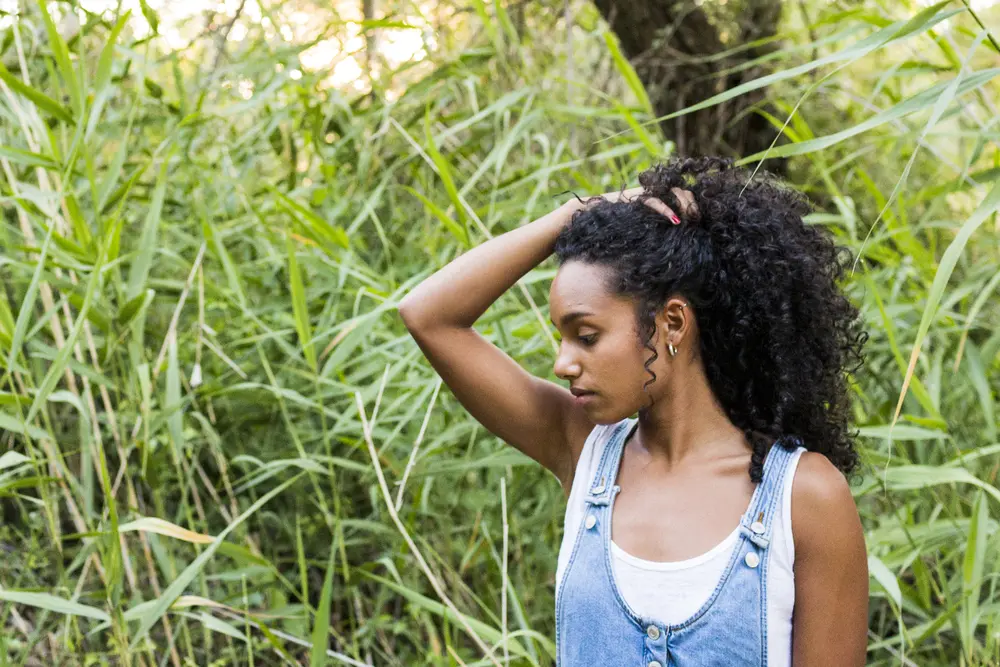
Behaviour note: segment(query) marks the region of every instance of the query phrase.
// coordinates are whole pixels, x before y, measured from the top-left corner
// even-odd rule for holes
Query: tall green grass
[[[422,358],[395,314],[396,303],[415,284],[465,249],[548,212],[569,188],[586,195],[614,189],[672,149],[653,121],[640,83],[589,5],[574,4],[573,78],[566,79],[563,18],[529,6],[522,25],[499,3],[474,2],[468,16],[442,4],[441,47],[423,62],[380,73],[369,96],[322,87],[326,72],[301,72],[298,54],[311,43],[286,41],[274,27],[290,21],[291,4],[267,8],[271,28],[242,17],[247,33],[212,70],[217,42],[210,36],[173,51],[159,35],[138,38],[134,26],[161,23],[145,2],[140,16],[85,14],[80,32],[63,37],[69,3],[29,4],[0,40],[0,160],[2,191],[0,323],[0,549],[0,662],[6,665],[553,664],[553,581],[564,501],[556,480],[473,422]],[[868,466],[853,486],[864,519],[872,576],[869,661],[874,665],[1000,665],[998,568],[997,407],[1000,355],[1000,181],[997,10],[975,12],[959,1],[917,6],[903,2],[848,9],[809,2],[810,26],[789,10],[774,73],[752,85],[767,86],[777,143],[767,155],[746,156],[753,169],[787,156],[790,178],[818,203],[810,222],[827,226],[859,256],[848,286],[871,331],[868,362],[856,385],[855,415]],[[551,378],[554,342],[543,310],[554,265],[546,261],[477,322],[477,328],[531,371]],[[351,25],[316,5],[316,35],[344,35]],[[366,25],[371,31],[406,22],[402,13]],[[714,104],[746,91],[730,90],[704,104]]]

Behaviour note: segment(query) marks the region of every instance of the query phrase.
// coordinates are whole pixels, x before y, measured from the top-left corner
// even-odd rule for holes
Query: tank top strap
[[[612,491],[615,486],[615,479],[624,449],[624,442],[633,426],[636,422],[626,418],[614,425],[606,439],[604,448],[587,492],[585,503],[589,505],[608,505],[611,498]]]
[[[798,445],[793,439],[786,442],[784,438],[780,438],[774,442],[765,458],[761,482],[757,485],[747,511],[743,516],[740,523],[740,532],[760,548],[765,549],[769,546],[773,533],[775,520],[780,506],[786,475]]]

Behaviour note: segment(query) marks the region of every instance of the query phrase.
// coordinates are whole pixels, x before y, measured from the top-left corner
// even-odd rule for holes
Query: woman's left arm
[[[795,548],[794,572],[795,590],[792,642],[792,667],[863,666],[866,660],[869,582],[865,541],[858,511],[844,475],[823,455],[813,452],[803,452],[792,483],[792,529]]]

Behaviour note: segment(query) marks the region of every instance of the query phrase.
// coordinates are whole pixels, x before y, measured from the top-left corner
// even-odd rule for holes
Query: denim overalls
[[[797,441],[771,447],[764,464],[762,483],[758,484],[739,526],[740,535],[729,561],[709,599],[691,618],[677,625],[666,625],[656,619],[638,616],[625,602],[614,581],[610,548],[611,519],[615,495],[621,490],[615,481],[625,442],[630,432],[628,420],[622,420],[611,434],[585,499],[586,512],[562,580],[556,605],[557,666],[562,667],[702,667],[763,666],[767,664],[766,592],[768,549],[774,519],[780,502],[784,477]]]

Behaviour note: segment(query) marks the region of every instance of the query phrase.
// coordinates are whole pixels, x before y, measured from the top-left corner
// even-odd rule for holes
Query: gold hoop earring
[[[677,348],[671,343],[668,343],[668,351],[671,357],[676,356],[677,352]],[[682,310],[689,305],[685,303],[680,306],[681,311]]]

